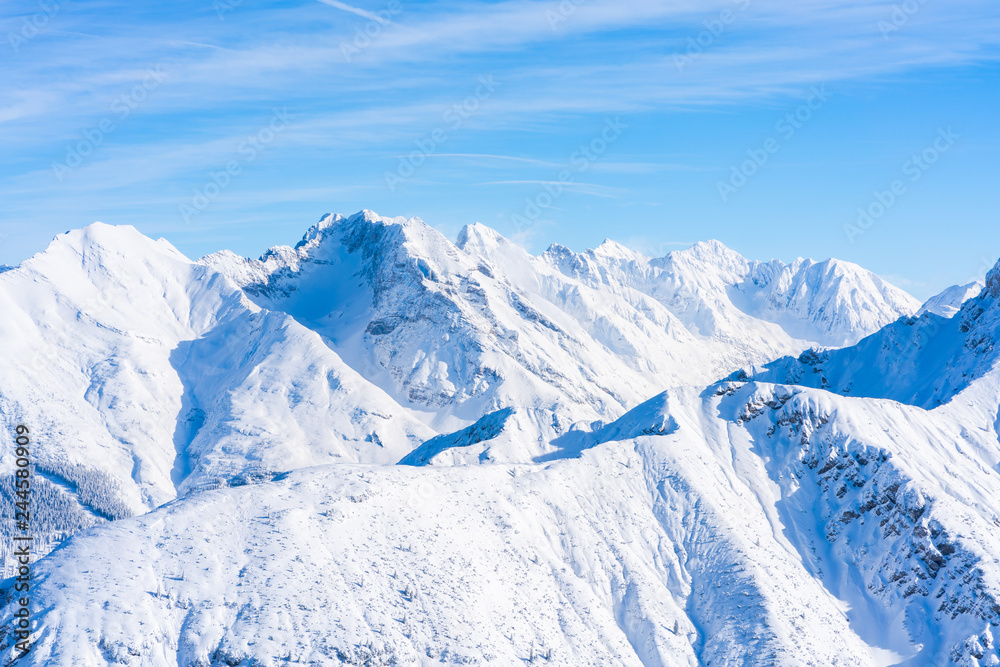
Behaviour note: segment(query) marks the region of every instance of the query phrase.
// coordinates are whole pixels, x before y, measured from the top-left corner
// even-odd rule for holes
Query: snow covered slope
[[[740,374],[762,380],[826,388],[838,393],[891,399],[928,408],[946,403],[975,380],[990,373],[996,366],[1000,351],[1000,263],[988,274],[986,285],[977,296],[966,301],[955,315],[948,318],[928,311],[918,317],[901,319],[852,347],[823,351],[808,350],[796,358],[782,358],[762,368],[753,368]]]
[[[243,260],[227,252],[211,256],[196,267],[164,241],[152,242],[131,229],[97,225],[61,236],[47,250],[4,276],[2,285],[27,330],[37,329],[38,336],[19,335],[14,326],[7,333],[18,359],[59,365],[95,330],[115,345],[120,337],[133,345],[157,343],[174,351],[179,366],[191,351],[179,344],[226,333],[219,325],[236,327],[258,309],[235,287],[203,266],[216,267],[275,313],[288,312],[325,336],[324,341],[365,377],[385,387],[398,402],[424,414],[426,422],[466,426],[493,410],[513,406],[542,409],[558,406],[574,417],[612,417],[667,385],[707,382],[741,364],[765,361],[778,354],[843,335],[834,328],[819,326],[813,305],[794,309],[812,336],[793,341],[767,322],[745,317],[729,306],[682,303],[677,313],[711,311],[696,318],[681,318],[659,302],[679,302],[677,295],[667,299],[662,284],[679,285],[703,302],[742,277],[746,265],[761,269],[715,243],[703,245],[743,268],[727,270],[710,280],[703,275],[720,262],[701,247],[652,261],[686,265],[690,270],[653,271],[641,281],[632,275],[590,286],[548,253],[536,259],[480,224],[465,228],[456,247],[419,220],[385,219],[366,211],[350,218],[328,216],[310,231],[296,249],[275,247],[260,261]],[[911,311],[914,305],[854,266],[851,280],[805,281],[829,298],[858,300],[858,312],[837,315],[864,333]],[[633,264],[646,261],[623,249],[609,254],[610,243],[585,255],[618,266],[626,255]],[[285,324],[280,316],[258,316],[276,331]],[[658,301],[625,284],[642,282]],[[855,284],[862,278],[875,288],[865,292]],[[558,435],[569,425],[561,422],[550,429]],[[95,379],[110,397],[112,384]],[[785,270],[798,277],[800,261]],[[239,341],[258,328],[244,326]],[[702,258],[701,264],[682,259],[688,254]],[[18,346],[35,345],[43,349],[19,351]],[[40,383],[61,390],[59,380]],[[794,289],[809,302],[807,288]],[[204,353],[210,342],[201,340],[197,347]],[[159,412],[163,408],[143,406],[143,412]]]
[[[554,453],[548,443],[580,424],[611,420],[668,385],[706,384],[745,364],[761,363],[817,343],[827,345],[850,342],[920,307],[913,299],[861,268],[839,262],[751,263],[714,241],[652,261],[611,242],[579,256],[559,246],[536,258],[482,224],[464,227],[455,245],[419,219],[383,218],[366,210],[352,217],[325,216],[295,248],[274,247],[259,260],[246,260],[224,251],[201,261],[229,276],[261,307],[288,313],[319,334],[345,361],[439,431],[456,431],[497,410],[518,407],[519,440],[533,446],[490,447],[485,460],[524,461]]]
[[[775,326],[727,308],[716,331],[677,316],[658,300],[620,282],[591,283],[557,268],[549,254],[536,259],[480,224],[464,229],[457,247],[419,220],[385,219],[366,211],[351,217],[327,216],[295,248],[274,248],[259,262],[221,253],[194,264],[166,242],[149,240],[132,228],[98,224],[58,236],[45,251],[0,275],[0,342],[7,353],[0,361],[0,414],[5,425],[0,446],[8,452],[12,425],[26,422],[47,440],[39,455],[39,551],[94,523],[144,512],[192,489],[243,482],[299,467],[334,461],[394,463],[434,436],[460,430],[499,410],[516,410],[500,431],[476,449],[451,447],[441,462],[526,461],[573,451],[566,443],[595,421],[609,421],[667,385],[708,382],[742,364],[763,362],[823,340],[793,340]],[[910,307],[873,291],[887,321]],[[671,279],[677,284],[703,279],[694,270]]]
[[[36,434],[36,529],[41,553],[76,533],[35,566],[36,647],[30,665],[498,664],[611,665],[998,665],[995,630],[1000,624],[1000,387],[995,345],[1000,336],[1000,264],[954,317],[941,316],[956,294],[944,295],[925,308],[869,272],[840,261],[751,262],[714,241],[651,260],[612,242],[579,254],[557,245],[536,258],[483,225],[467,226],[454,244],[417,219],[383,218],[367,211],[351,217],[325,216],[295,248],[275,247],[257,261],[222,252],[192,263],[164,241],[100,224],[61,236],[44,252],[1,275],[0,451],[8,462],[13,424],[28,423]],[[11,618],[16,606],[10,578],[0,584],[0,655],[12,659]],[[0,502],[5,527],[14,503]]]
[[[301,470],[264,484],[206,492],[75,538],[39,567],[37,600],[45,612],[35,657],[48,665],[94,664],[156,665],[317,663],[343,664],[768,665],[991,665],[998,659],[993,633],[1000,622],[999,476],[983,464],[1000,460],[996,436],[955,418],[896,403],[835,396],[823,391],[753,383],[725,383],[705,390],[677,390],[648,401],[596,434],[581,457],[546,464],[439,467],[334,466]]]
[[[928,299],[917,313],[917,317],[927,313],[948,317],[955,315],[966,301],[979,295],[984,287],[983,282],[976,281],[963,285],[957,285],[947,288],[938,294]]]
[[[145,512],[191,487],[337,460],[393,463],[434,432],[399,411],[390,399],[351,370],[315,335],[284,314],[263,312],[223,276],[185,258],[165,241],[151,241],[132,228],[97,225],[59,236],[43,253],[0,275],[0,341],[6,353],[0,357],[0,441],[5,461],[12,466],[13,428],[20,422],[32,428],[39,446],[35,454],[38,500],[35,524],[40,553],[72,532],[93,524]],[[11,512],[10,483],[1,483],[3,517]],[[10,542],[3,540],[0,553],[7,553]]]
[[[650,260],[609,240],[595,250],[577,255],[560,246],[551,247],[545,258],[565,272],[593,283],[622,284],[652,296],[681,318],[687,328],[716,339],[746,345],[748,341],[761,351],[769,352],[768,344],[789,345],[789,339],[810,340],[825,346],[848,345],[902,316],[912,314],[920,306],[912,297],[872,273],[850,263],[834,260],[818,261],[799,259],[788,265],[776,260],[765,263],[748,260],[716,241],[697,243],[691,248]],[[760,320],[779,326],[764,327]]]

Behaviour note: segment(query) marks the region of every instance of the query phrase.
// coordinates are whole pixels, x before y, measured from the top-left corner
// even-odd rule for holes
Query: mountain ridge
[[[192,262],[165,241],[101,224],[60,236],[43,252],[0,275],[0,341],[11,353],[0,361],[0,419],[30,422],[42,441],[36,483],[38,556],[35,589],[38,619],[37,659],[53,665],[92,663],[151,665],[276,664],[290,659],[328,664],[462,664],[536,662],[570,665],[1000,665],[993,628],[1000,627],[1000,517],[992,500],[1000,496],[1000,263],[951,318],[935,314],[971,291],[962,285],[923,306],[869,271],[839,260],[749,261],[715,240],[651,259],[610,240],[579,254],[555,243],[537,257],[481,224],[465,226],[454,243],[419,219],[385,218],[364,210],[352,216],[326,215],[294,246],[274,246],[254,261],[224,250]],[[12,578],[0,583],[0,654],[11,658]],[[6,519],[14,489],[0,481],[0,513]]]

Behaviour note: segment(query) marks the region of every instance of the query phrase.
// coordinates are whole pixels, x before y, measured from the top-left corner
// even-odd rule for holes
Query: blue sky
[[[321,214],[370,208],[385,215],[416,215],[453,237],[464,223],[481,221],[538,253],[556,241],[580,251],[609,237],[654,255],[713,237],[751,258],[839,257],[872,269],[920,297],[980,275],[1000,256],[997,111],[1000,94],[1000,9],[989,0],[883,2],[742,0],[656,2],[609,0],[415,2],[404,0],[265,2],[226,0],[132,3],[105,0],[8,0],[0,11],[0,141],[0,263],[14,264],[41,248],[57,233],[96,221],[134,225],[148,235],[166,237],[191,257],[226,247],[254,257],[273,244],[294,243]]]

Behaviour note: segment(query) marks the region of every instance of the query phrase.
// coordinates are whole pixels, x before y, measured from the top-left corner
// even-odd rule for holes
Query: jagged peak
[[[769,281],[780,275],[809,273],[814,275],[821,274],[825,280],[848,277],[870,280],[877,287],[883,289],[891,289],[904,295],[916,305],[916,300],[881,276],[855,263],[845,260],[834,258],[819,260],[808,258],[799,257],[787,264],[780,260],[773,259],[768,262],[751,262],[752,267],[751,274],[755,281],[765,278]]]
[[[341,222],[356,223],[383,223],[388,222],[401,224],[407,220],[403,216],[391,217],[383,216],[370,209],[362,209],[362,210],[348,216],[338,213],[327,213],[321,219],[319,224],[329,228]]]
[[[467,246],[474,243],[480,245],[496,245],[510,243],[508,240],[495,230],[479,222],[465,225],[460,231],[457,238],[456,245],[461,249],[465,250]]]
[[[247,261],[247,259],[228,249],[223,249],[205,255],[198,260],[201,263],[211,263],[218,260],[230,261]]]
[[[616,241],[610,239],[606,239],[592,251],[592,254],[613,259],[621,259],[632,260],[642,258],[642,254]]]
[[[325,213],[311,230],[314,229],[317,231],[324,231],[336,226],[338,224],[345,220],[345,216],[338,213]]]
[[[300,242],[294,249],[286,245],[273,246],[263,253],[260,258],[260,261],[266,263],[270,260],[283,261],[285,262],[290,261],[296,256],[296,251],[307,244],[307,242]]]
[[[716,239],[708,239],[708,240],[696,242],[687,251],[694,251],[699,253],[720,254],[738,254],[723,243]]]
[[[823,272],[835,276],[855,275],[868,277],[876,284],[882,286],[889,286],[896,287],[887,280],[881,276],[853,262],[841,259],[834,258],[831,258],[819,261],[810,259],[804,260],[804,266],[809,267],[814,266],[819,266]]]
[[[728,263],[736,262],[744,264],[747,260],[740,254],[719,241],[711,238],[710,240],[702,241],[696,243],[689,248],[672,252],[666,257],[675,256],[689,257],[708,262],[715,262],[722,260]]]
[[[974,281],[963,285],[954,285],[946,288],[937,294],[927,299],[915,315],[919,317],[926,313],[930,313],[945,317],[951,317],[959,311],[966,301],[976,298],[983,292],[985,285],[980,281]]]
[[[424,220],[419,217],[415,216],[408,218],[404,216],[383,216],[369,209],[364,209],[348,217],[340,216],[340,223],[347,226],[368,225],[398,226],[406,230],[418,230],[423,231],[432,229]]]
[[[406,237],[421,236],[429,232],[436,233],[428,224],[418,217],[407,218],[402,216],[389,217],[380,215],[369,209],[364,209],[347,217],[341,214],[328,213],[323,215],[318,223],[312,226],[295,246],[295,250],[314,247],[320,243],[326,237],[334,234],[345,235],[351,231],[356,231],[363,227],[374,226],[398,226]],[[269,249],[268,254],[273,254],[279,247]]]
[[[852,276],[857,277],[866,277],[879,287],[886,287],[890,284],[879,275],[851,262],[834,258],[830,258],[823,260],[816,260],[809,258],[799,258],[788,267],[794,272],[799,271],[815,272],[823,276],[824,281]]]
[[[269,272],[286,268],[297,272],[304,262],[313,263],[344,262],[344,253],[351,254],[358,252],[365,262],[372,261],[389,271],[400,263],[410,265],[421,274],[438,278],[445,275],[460,274],[468,270],[469,259],[442,233],[418,217],[394,217],[382,216],[367,208],[352,215],[326,214],[310,228],[295,247],[277,246],[267,251],[261,259]]]
[[[992,270],[987,274],[986,279],[984,292],[995,298],[1000,296],[1000,262],[999,260]]]
[[[711,268],[711,274],[718,275],[726,274],[726,281],[738,280],[745,276],[754,264],[735,251],[716,240],[709,240],[696,243],[689,248],[670,252],[665,257],[652,260],[654,266],[671,266],[677,269],[684,267],[701,271],[705,267]]]
[[[560,256],[575,255],[575,253],[569,248],[561,244],[557,243],[552,243],[543,254],[560,255]]]

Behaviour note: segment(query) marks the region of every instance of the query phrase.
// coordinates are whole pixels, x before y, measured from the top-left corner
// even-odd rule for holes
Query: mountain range
[[[43,252],[0,274],[0,413],[6,480],[12,479],[14,427],[26,423],[35,435],[34,532],[41,559],[33,576],[37,614],[32,664],[215,665],[353,664],[768,665],[1000,665],[994,633],[1000,622],[1000,264],[982,282],[950,288],[923,304],[859,266],[838,260],[750,261],[714,240],[652,259],[612,241],[578,254],[558,244],[535,256],[480,223],[463,228],[454,242],[420,220],[363,213],[323,216],[295,247],[275,246],[255,260],[224,251],[194,260],[130,227],[95,225],[58,236]],[[9,630],[17,601],[9,578],[0,585],[0,650],[8,662],[17,656]],[[13,485],[0,481],[5,576],[11,576]]]

